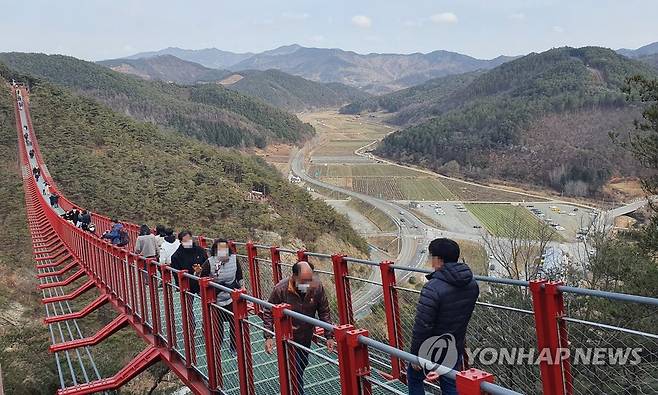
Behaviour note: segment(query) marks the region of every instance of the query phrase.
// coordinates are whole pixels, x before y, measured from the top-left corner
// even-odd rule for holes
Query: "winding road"
[[[361,200],[370,204],[388,215],[396,224],[400,231],[400,250],[396,262],[401,265],[415,267],[423,266],[425,262],[421,253],[428,243],[425,230],[428,227],[408,210],[391,202],[342,188],[316,179],[307,174],[304,167],[305,150],[300,150],[292,157],[291,166],[291,171],[305,182]],[[371,303],[377,301],[382,295],[380,287],[370,283],[353,297],[353,307],[356,317],[366,314]],[[375,269],[370,279],[375,280],[379,279],[379,272]],[[405,218],[404,224],[400,220],[401,216]],[[412,272],[398,278],[403,279]]]

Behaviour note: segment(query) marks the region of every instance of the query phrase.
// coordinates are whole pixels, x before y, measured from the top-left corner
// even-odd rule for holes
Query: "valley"
[[[291,150],[286,166],[281,167],[282,157],[278,157],[280,171],[287,171],[289,164],[291,173],[300,178],[300,185],[323,200],[348,217],[354,227],[369,242],[371,259],[391,259],[404,265],[422,267],[425,263],[425,248],[432,239],[438,237],[450,237],[467,246],[474,270],[482,275],[503,275],[500,263],[487,244],[487,239],[491,237],[502,240],[518,236],[518,226],[534,233],[530,237],[546,237],[550,244],[562,249],[574,259],[582,255],[582,244],[577,238],[584,228],[590,228],[596,215],[605,216],[605,212],[592,208],[583,202],[556,201],[549,195],[516,192],[506,187],[473,183],[394,163],[375,156],[370,152],[378,143],[395,129],[386,123],[387,114],[374,112],[366,116],[347,115],[328,110],[298,114],[301,120],[314,126],[319,134],[301,150]],[[265,157],[269,162],[274,162],[271,157]]]

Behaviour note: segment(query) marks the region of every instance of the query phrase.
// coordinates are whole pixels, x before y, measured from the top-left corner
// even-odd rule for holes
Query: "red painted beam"
[[[40,240],[35,239],[33,242],[33,245],[39,243],[43,244],[45,245],[39,247],[46,247],[48,248],[55,244],[59,242],[61,242],[59,238],[55,232],[53,231],[51,235],[47,237]]]
[[[37,274],[37,278],[42,278],[56,276],[60,276],[64,274],[69,270],[76,266],[79,263],[75,260],[71,261],[71,262],[61,269],[56,271],[50,272],[45,272],[39,273]]]
[[[45,246],[35,247],[34,250],[34,254],[48,254],[52,255],[55,252],[61,252],[61,248],[66,248],[66,246],[61,242],[51,246]]]
[[[56,282],[39,284],[38,288],[41,289],[45,289],[49,288],[66,286],[72,283],[72,282],[85,275],[85,271],[82,269],[80,269],[72,275],[64,280]]]
[[[71,256],[70,251],[68,254],[62,257],[58,260],[54,262],[43,264],[36,265],[36,269],[42,269],[54,267],[58,266]]]
[[[71,300],[76,298],[81,295],[95,286],[95,282],[92,280],[88,280],[84,284],[74,291],[68,294],[56,296],[49,297],[42,299],[42,303],[44,304],[57,302]]]
[[[58,390],[56,394],[63,395],[76,394],[76,395],[97,393],[100,392],[115,390],[117,389],[138,375],[161,358],[161,354],[157,348],[153,346],[149,346],[118,372],[114,376],[86,383],[64,388]]]
[[[93,301],[83,309],[77,312],[51,316],[44,319],[44,323],[48,324],[68,320],[74,319],[78,319],[83,318],[110,300],[108,295],[103,295]]]
[[[41,261],[46,260],[53,259],[64,253],[68,252],[68,250],[63,244],[61,245],[65,247],[57,252],[57,253],[50,255],[42,257],[36,257],[35,260],[37,261]]]
[[[92,336],[56,344],[51,345],[49,348],[51,352],[58,352],[80,347],[96,345],[110,336],[128,324],[128,320],[127,316],[122,314],[109,323]]]

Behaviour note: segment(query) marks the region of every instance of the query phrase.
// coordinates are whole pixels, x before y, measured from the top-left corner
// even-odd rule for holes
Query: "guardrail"
[[[388,381],[405,381],[405,365],[415,360],[402,350],[409,344],[413,314],[423,276],[430,271],[388,262],[377,262],[336,254],[331,255],[242,242],[230,242],[244,269],[247,293],[232,291],[233,305],[231,311],[215,304],[213,295],[220,286],[147,260],[74,227],[55,214],[39,194],[39,201],[58,234],[75,253],[88,274],[96,284],[114,297],[151,333],[189,367],[202,375],[214,389],[224,384],[222,369],[234,368],[241,391],[249,391],[257,385],[245,372],[253,366],[254,356],[250,352],[249,334],[260,327],[255,319],[268,307],[264,299],[294,261],[307,260],[315,264],[317,274],[330,294],[330,304],[339,326],[330,326],[312,321],[320,328],[340,333],[345,327],[345,337],[339,345],[338,361],[347,351],[354,371],[340,372],[341,384],[354,388],[375,385],[395,393]],[[467,361],[469,365],[494,374],[501,385],[528,393],[566,394],[585,392],[598,393],[619,388],[635,388],[639,393],[658,387],[655,318],[658,299],[584,289],[543,281],[524,281],[476,276],[482,290],[467,335],[467,347],[524,348],[547,352],[554,358],[526,364],[483,364],[481,360]],[[591,339],[597,339],[598,344],[637,346],[647,352],[639,363],[625,369],[572,364],[577,349],[592,346]],[[234,328],[246,339],[239,345],[238,334],[232,338],[237,352],[234,362],[222,362],[224,352],[216,336],[219,323],[233,319]],[[305,351],[303,346],[290,341],[289,334],[274,332],[281,342],[277,351],[279,377],[290,378],[289,354]],[[626,322],[620,322],[615,315],[608,317],[605,309],[597,309],[602,301],[631,305],[630,311],[642,313]],[[92,212],[98,232],[109,229],[110,219]],[[285,317],[304,320],[283,307],[278,319],[285,329]],[[137,224],[124,223],[131,237],[131,247],[137,234]],[[200,281],[203,285],[198,295],[190,292],[189,281]],[[207,248],[210,239],[199,236],[196,241]],[[38,159],[43,164],[36,138],[32,137]],[[491,389],[489,384],[479,383],[478,391]],[[609,378],[614,373],[619,382],[611,386]],[[370,372],[377,372],[387,380],[373,378]],[[606,340],[609,333],[619,336],[619,340]],[[323,331],[318,331],[315,341],[322,342]],[[77,207],[64,198],[65,208]],[[360,331],[354,327],[369,328],[368,334]],[[23,162],[30,163],[22,149]],[[563,351],[568,350],[571,354],[565,358]],[[427,387],[436,385],[429,379]]]

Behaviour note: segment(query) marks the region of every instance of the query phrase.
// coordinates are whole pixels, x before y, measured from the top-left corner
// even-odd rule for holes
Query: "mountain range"
[[[123,58],[126,59],[141,59],[164,55],[171,55],[181,59],[200,64],[209,68],[220,69],[224,69],[229,68],[235,64],[255,55],[254,53],[237,53],[211,48],[195,50],[177,48],[175,47],[169,47],[158,51],[142,52]]]
[[[379,155],[404,162],[417,164],[447,173],[481,179],[501,179],[525,183],[539,183],[569,195],[594,195],[613,176],[636,175],[639,167],[627,153],[610,141],[609,132],[626,132],[640,115],[641,106],[628,102],[622,90],[627,78],[636,75],[658,78],[658,72],[643,63],[620,55],[611,50],[597,47],[572,48],[564,47],[526,56],[479,74],[447,77],[442,81],[433,80],[416,87],[380,98],[380,103],[370,99],[344,107],[343,113],[385,108],[394,101],[392,121],[408,127],[386,137],[377,149]]]
[[[164,128],[173,129],[206,142],[221,146],[234,147],[264,146],[274,143],[300,144],[315,134],[311,125],[303,123],[295,116],[256,99],[225,88],[219,84],[201,84],[185,86],[157,81],[149,81],[114,71],[104,66],[67,56],[21,53],[0,53],[0,61],[15,71],[53,82],[106,104],[117,112],[127,114],[138,120],[153,122]]]
[[[479,59],[458,53],[440,50],[428,53],[396,54],[381,54],[377,53],[363,54],[335,48],[310,48],[294,44],[259,53],[234,53],[215,49],[187,50],[176,48],[169,48],[153,52],[145,52],[126,57],[130,59],[146,58],[161,55],[171,55],[212,68],[225,68],[234,71],[275,69],[314,81],[327,83],[336,82],[359,88],[370,93],[385,93],[419,84],[429,79],[452,74],[457,74],[482,69],[491,69],[515,57],[501,56],[488,60]]]
[[[337,107],[353,101],[367,98],[368,94],[356,88],[338,83],[321,83],[312,81],[277,70],[273,69],[263,71],[257,70],[247,70],[236,72],[209,68],[197,63],[180,59],[172,55],[156,55],[151,57],[136,59],[116,59],[96,62],[118,72],[134,75],[147,80],[157,80],[187,85],[202,83],[213,83],[220,84],[227,88],[259,99],[271,105],[290,111],[300,111],[320,108]]]

